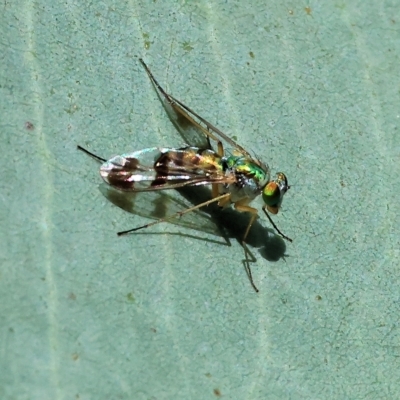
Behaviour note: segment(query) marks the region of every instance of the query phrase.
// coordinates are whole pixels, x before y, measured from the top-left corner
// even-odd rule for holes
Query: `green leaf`
[[[216,397],[238,399],[394,398],[398,390],[399,206],[399,67],[400,40],[396,3],[364,1],[299,4],[292,2],[75,2],[41,0],[37,2],[4,2],[0,18],[2,64],[0,70],[1,185],[0,318],[0,398],[5,399],[207,399]],[[259,293],[252,291],[243,266],[244,251],[239,243],[249,217],[233,210],[208,210],[173,224],[160,224],[140,234],[117,237],[116,232],[147,223],[149,219],[118,207],[99,190],[98,164],[77,149],[78,143],[104,158],[152,146],[176,146],[183,145],[137,58],[142,57],[165,89],[270,165],[272,172],[284,171],[291,187],[274,222],[295,242],[286,244],[274,236],[266,218],[261,215],[248,239],[249,248],[258,260],[251,267]],[[172,204],[191,204],[208,192],[200,191],[187,198],[178,192],[170,193]]]

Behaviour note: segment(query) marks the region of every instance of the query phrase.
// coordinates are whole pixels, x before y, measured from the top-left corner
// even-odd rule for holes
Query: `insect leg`
[[[146,228],[150,227],[162,222],[166,222],[174,218],[183,216],[184,215],[192,211],[196,210],[200,208],[208,205],[215,202],[221,201],[230,196],[230,193],[226,193],[205,202],[176,213],[166,217],[139,227],[117,233],[119,237],[120,236]]]
[[[215,198],[219,196],[219,184],[212,184],[212,197]]]
[[[240,212],[248,212],[251,214],[251,218],[247,227],[244,235],[242,241],[244,243],[247,237],[251,227],[254,222],[258,216],[258,210],[254,208],[244,204],[241,204],[240,201],[234,204],[235,209],[239,211]]]
[[[217,153],[221,158],[224,157],[224,150],[222,142],[218,140],[217,147]]]
[[[210,141],[210,137],[211,138],[216,141],[217,141],[217,153],[221,158],[224,157],[225,153],[224,152],[224,148],[222,142],[217,138],[210,132],[210,128],[207,124],[207,133],[208,131],[207,139],[209,146],[210,149],[212,149]]]
[[[258,293],[259,291],[257,287],[256,287],[254,283],[250,266],[249,262],[253,262],[253,263],[257,261],[256,259],[249,249],[246,243],[242,241],[242,246],[245,252],[245,257],[246,257],[243,261],[246,273],[253,289]],[[248,255],[251,259],[249,260]]]
[[[236,209],[241,212],[250,212],[252,215],[244,236],[243,240],[244,242],[249,232],[251,227],[258,215],[258,210],[249,206],[240,204],[240,202],[239,202],[235,204],[235,209]],[[262,207],[263,210],[270,222],[273,227],[280,236],[292,243],[292,239],[283,234],[276,225],[265,209],[266,205]]]
[[[288,237],[281,232],[273,221],[272,219],[266,210],[266,206],[261,207],[269,220],[271,224],[279,235],[283,238],[289,241],[290,242],[292,242],[292,239]]]
[[[255,262],[256,260],[252,253],[250,251],[245,241],[251,228],[251,227],[258,216],[258,212],[257,209],[251,207],[246,204],[241,204],[240,201],[234,204],[235,209],[241,212],[250,212],[251,216],[249,223],[247,227],[241,243],[243,248],[245,252],[245,257],[246,257],[244,261],[245,269],[251,284],[253,288],[256,292],[259,292],[258,288],[256,287],[254,283],[250,266],[249,262]],[[247,257],[250,256],[251,260]]]

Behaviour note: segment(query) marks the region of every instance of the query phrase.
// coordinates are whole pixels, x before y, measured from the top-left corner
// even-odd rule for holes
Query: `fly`
[[[269,214],[278,214],[284,195],[290,187],[285,174],[280,171],[272,180],[269,167],[260,160],[255,158],[244,148],[173,96],[165,92],[142,59],[140,61],[158,92],[173,122],[182,135],[191,135],[191,139],[187,138],[187,142],[193,141],[193,135],[197,135],[195,141],[198,145],[178,148],[168,147],[154,147],[116,156],[108,160],[99,157],[80,146],[78,148],[101,162],[100,175],[107,184],[120,191],[143,192],[182,188],[188,186],[198,186],[209,185],[211,189],[211,199],[168,216],[135,228],[119,232],[119,236],[138,231],[186,214],[215,202],[222,208],[232,205],[237,211],[250,213],[250,219],[241,242],[246,254],[246,271],[253,289],[258,292],[253,280],[247,257],[249,255],[254,259],[245,242],[251,228],[258,216],[258,210],[250,206],[251,201],[261,195],[264,203],[262,209],[276,232],[287,241],[292,242],[290,238],[283,234],[272,220]],[[232,155],[225,154],[224,143],[234,148]]]

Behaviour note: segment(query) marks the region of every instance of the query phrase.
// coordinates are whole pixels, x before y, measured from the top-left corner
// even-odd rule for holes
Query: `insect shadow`
[[[127,212],[147,218],[157,220],[189,207],[209,200],[212,192],[206,187],[187,187],[176,190],[174,194],[169,191],[161,191],[140,193],[124,192],[119,191],[105,184],[101,184],[98,189],[110,202]],[[202,232],[214,235],[220,239],[214,240],[185,233],[167,233],[175,235],[183,236],[227,246],[231,246],[231,239],[235,240],[241,245],[244,232],[249,223],[250,217],[249,213],[242,213],[230,208],[221,209],[215,202],[181,217],[170,219],[165,225],[172,224]],[[246,239],[246,244],[257,250],[261,257],[269,261],[276,261],[285,257],[286,245],[285,241],[271,228],[264,227],[257,219],[253,224]],[[159,234],[154,232],[144,231],[136,234]],[[166,230],[160,234],[167,234]]]

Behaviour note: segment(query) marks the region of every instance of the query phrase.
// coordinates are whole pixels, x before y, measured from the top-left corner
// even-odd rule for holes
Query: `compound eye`
[[[281,192],[280,188],[276,182],[274,181],[270,181],[265,187],[262,194],[263,200],[267,207],[268,211],[269,211],[273,214],[277,214],[279,210],[279,208],[281,201]]]
[[[262,194],[263,200],[266,205],[269,212],[273,214],[277,214],[281,205],[283,199],[283,195],[285,194],[289,187],[288,185],[286,176],[282,173],[277,173],[277,179],[269,182],[264,188]]]

